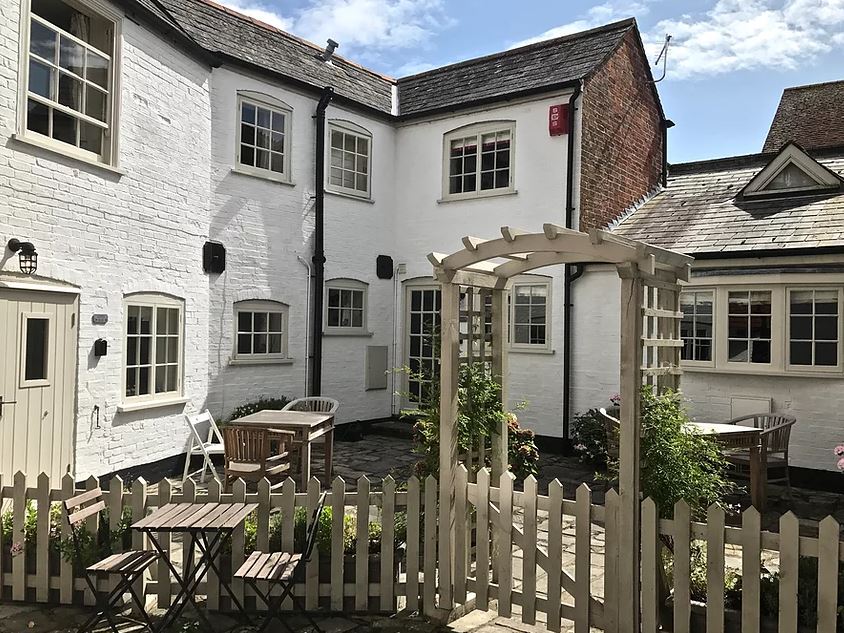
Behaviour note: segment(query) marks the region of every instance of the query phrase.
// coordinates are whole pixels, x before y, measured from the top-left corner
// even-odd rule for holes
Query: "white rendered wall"
[[[234,407],[262,396],[295,398],[305,395],[306,338],[312,335],[306,321],[308,306],[308,273],[300,258],[311,264],[314,221],[314,162],[316,97],[224,67],[214,70],[212,86],[213,143],[211,239],[221,241],[227,249],[227,271],[209,279],[211,308],[209,369],[210,379],[209,408],[224,419]],[[367,345],[392,345],[392,281],[375,278],[375,255],[392,253],[394,132],[391,126],[330,105],[326,120],[340,119],[354,122],[372,133],[372,200],[359,200],[327,193],[325,199],[326,281],[340,276],[368,283],[368,329],[372,336],[325,336],[323,348],[323,394],[340,400],[339,423],[383,417],[390,414],[390,390],[365,391],[365,351]],[[233,172],[236,157],[237,93],[240,89],[259,92],[288,104],[293,110],[291,129],[292,146],[291,185]],[[292,364],[250,365],[230,365],[234,344],[233,302],[246,299],[269,299],[289,304],[289,353]]]
[[[206,366],[208,319],[207,281],[201,266],[201,250],[207,231],[210,138],[209,69],[130,20],[123,21],[122,83],[119,134],[120,175],[17,142],[10,137],[15,133],[18,78],[19,2],[7,2],[0,13],[0,235],[3,245],[13,236],[35,242],[39,255],[38,275],[76,284],[80,289],[76,455],[75,475],[78,479],[160,459],[184,452],[187,433],[181,414],[183,405],[120,413],[125,318],[122,301],[125,293],[148,291],[168,293],[185,299],[184,388],[188,409],[203,406],[208,382]],[[104,337],[110,345],[107,357],[93,357],[93,341]],[[0,260],[0,272],[18,272],[17,256]],[[94,313],[108,314],[108,325],[91,325]],[[100,406],[100,428],[96,428],[93,406]]]
[[[468,235],[484,238],[500,237],[500,226],[507,225],[539,232],[543,223],[565,224],[567,136],[550,137],[548,131],[548,111],[550,105],[569,102],[567,93],[526,103],[520,103],[404,125],[397,130],[396,227],[395,252],[401,254],[399,261],[407,264],[407,279],[432,275],[432,268],[425,256],[431,251],[449,253],[462,248],[461,236]],[[438,202],[442,195],[443,155],[443,134],[461,126],[495,120],[515,121],[514,147],[515,155],[513,162],[516,194],[449,202]],[[562,266],[534,272],[552,276],[552,353],[511,353],[509,357],[511,398],[513,403],[524,401],[528,406],[518,414],[522,423],[542,435],[562,436],[563,270]],[[399,340],[399,359],[404,359],[402,330]]]

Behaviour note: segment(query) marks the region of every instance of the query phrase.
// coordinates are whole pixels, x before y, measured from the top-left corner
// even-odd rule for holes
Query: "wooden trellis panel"
[[[643,319],[643,349],[641,370],[644,385],[651,385],[658,394],[667,389],[676,390],[679,386],[681,372],[680,355],[683,344],[680,334],[680,325],[683,314],[680,310],[680,288],[675,284],[646,285],[644,291],[644,300],[642,309]]]

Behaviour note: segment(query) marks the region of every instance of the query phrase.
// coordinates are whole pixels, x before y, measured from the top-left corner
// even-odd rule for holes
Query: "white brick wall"
[[[201,247],[206,238],[208,224],[210,128],[209,70],[131,21],[124,20],[120,133],[120,176],[11,140],[16,126],[19,2],[6,2],[0,10],[0,186],[3,203],[0,241],[19,235],[35,243],[39,253],[39,275],[73,283],[80,287],[76,458],[76,476],[100,474],[174,455],[184,450],[186,433],[179,406],[120,414],[123,331],[123,294],[138,291],[164,291],[185,299],[185,394],[195,408],[203,405],[208,383],[207,365],[208,293],[196,291],[208,285],[201,268]],[[109,340],[109,354],[98,360],[92,356],[93,341],[101,337]],[[108,313],[109,323],[101,327],[90,324],[92,313]],[[0,261],[0,273],[17,269],[17,258]],[[100,405],[100,429],[96,429],[91,413],[94,405]]]

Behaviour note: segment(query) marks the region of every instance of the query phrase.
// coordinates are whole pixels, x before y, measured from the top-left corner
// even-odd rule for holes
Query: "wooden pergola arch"
[[[621,404],[619,496],[620,543],[618,611],[623,630],[638,630],[639,604],[639,433],[641,422],[639,391],[643,384],[652,384],[658,390],[679,385],[680,335],[679,281],[688,281],[692,257],[594,229],[587,233],[545,223],[542,232],[534,233],[506,226],[501,228],[501,237],[489,240],[470,236],[462,237],[463,248],[451,254],[430,253],[428,257],[441,288],[440,407],[440,467],[439,582],[440,608],[453,607],[452,540],[455,527],[454,480],[458,457],[455,427],[458,413],[457,387],[460,362],[472,362],[475,336],[480,336],[481,359],[490,361],[493,374],[500,381],[503,404],[507,403],[507,356],[505,352],[507,295],[513,277],[552,265],[596,263],[614,265],[621,279],[620,308],[620,384]],[[489,338],[482,326],[475,332],[472,310],[463,309],[464,323],[468,315],[469,327],[461,333],[461,289],[492,296],[492,334]],[[507,429],[505,423],[492,445],[492,482],[507,470]],[[467,352],[461,358],[461,343]]]

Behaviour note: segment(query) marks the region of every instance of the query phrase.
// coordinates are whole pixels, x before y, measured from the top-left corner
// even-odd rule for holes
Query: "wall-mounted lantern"
[[[34,274],[37,269],[37,260],[38,256],[34,244],[30,242],[23,242],[15,238],[11,238],[8,243],[8,247],[10,251],[19,253],[19,264],[21,272],[28,275]]]

